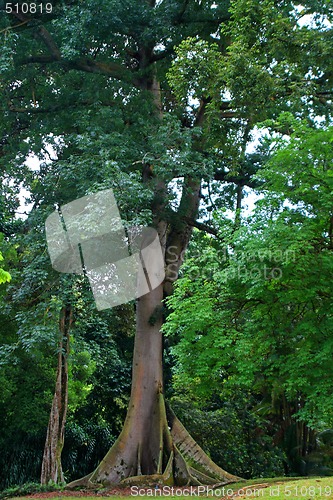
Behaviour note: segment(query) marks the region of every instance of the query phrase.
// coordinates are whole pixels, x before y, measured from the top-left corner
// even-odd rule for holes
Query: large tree
[[[237,0],[233,3],[189,0],[127,1],[104,0],[100,2],[68,0],[63,2],[41,3],[36,10],[21,3],[6,4],[7,16],[1,21],[5,42],[1,63],[4,75],[1,85],[4,93],[2,108],[5,119],[1,128],[3,155],[18,168],[32,151],[42,159],[39,171],[31,174],[29,185],[35,210],[48,215],[57,206],[88,193],[113,187],[125,223],[150,224],[157,230],[165,259],[166,277],[164,283],[136,302],[136,337],[134,351],[131,395],[127,416],[119,438],[96,470],[75,484],[150,483],[169,483],[174,484],[228,482],[236,478],[215,465],[195,443],[170,409],[166,408],[163,388],[161,327],[164,319],[163,299],[170,294],[194,227],[215,233],[214,227],[198,221],[200,199],[206,197],[201,184],[215,181],[231,183],[239,210],[243,186],[254,186],[251,176],[261,161],[246,157],[246,147],[256,122],[287,108],[298,107],[300,113],[307,114],[315,109],[324,109],[331,89],[332,69],[318,55],[323,48],[329,52],[331,41],[321,17],[315,26],[300,27],[299,12],[290,2]],[[326,2],[304,2],[305,13],[331,15]]]

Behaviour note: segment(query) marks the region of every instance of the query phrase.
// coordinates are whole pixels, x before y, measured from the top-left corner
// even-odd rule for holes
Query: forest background
[[[31,12],[32,2],[2,5],[0,25],[1,40],[0,203],[1,218],[0,321],[1,354],[0,361],[0,488],[39,480],[59,365],[66,363],[68,380],[61,460],[64,480],[70,481],[86,475],[96,468],[121,431],[130,395],[136,302],[97,312],[86,277],[54,272],[48,255],[44,227],[45,219],[58,207],[77,198],[112,187],[124,222],[164,228],[167,275],[162,309],[149,316],[149,324],[163,327],[164,395],[191,435],[221,468],[244,478],[333,473],[332,327],[333,246],[332,7],[327,0],[308,0],[299,4],[283,0],[222,0],[101,1],[55,0]],[[28,192],[29,212],[21,215],[19,195],[23,188]],[[40,161],[37,169],[28,167],[32,155]],[[249,213],[245,204],[255,196],[256,205]]]

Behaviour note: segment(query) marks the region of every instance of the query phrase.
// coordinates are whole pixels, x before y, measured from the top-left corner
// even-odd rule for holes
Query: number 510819
[[[44,4],[45,3],[6,3],[5,8],[6,12],[10,14],[12,13],[35,14],[41,14],[45,13],[49,14],[52,13],[52,4],[48,3]]]

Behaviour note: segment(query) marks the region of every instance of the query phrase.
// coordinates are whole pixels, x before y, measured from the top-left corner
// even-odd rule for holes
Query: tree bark
[[[163,299],[170,283],[167,272],[167,277],[164,283],[137,300],[136,316],[136,333],[133,358],[131,395],[126,419],[120,436],[93,473],[68,485],[69,488],[78,486],[93,487],[100,485],[108,486],[116,484],[152,486],[161,485],[192,485],[221,483],[226,484],[239,479],[214,464],[193,439],[171,411],[166,409],[163,390],[162,345]],[[165,247],[171,243],[176,253],[173,271],[176,275],[181,262],[180,254],[185,250],[189,240],[191,231],[190,226],[168,228],[167,223],[157,215],[163,212],[163,207],[156,206],[154,224],[159,234],[161,246],[164,252],[166,265],[168,265],[169,252]],[[200,190],[196,182],[192,185],[188,182],[183,191],[182,204],[186,205],[188,214],[196,210]]]
[[[78,486],[93,487],[100,485],[109,486],[114,484],[151,486],[160,485],[213,484],[219,482],[227,483],[239,479],[216,466],[191,437],[175,416],[171,410],[166,411],[163,389],[162,358],[162,335],[160,331],[163,317],[155,317],[162,303],[163,295],[163,283],[159,287],[139,299],[137,303],[137,329],[135,341],[132,372],[132,388],[128,411],[122,431],[116,442],[93,473],[68,485],[69,488]]]
[[[47,484],[51,481],[55,483],[64,483],[64,478],[61,461],[61,455],[64,444],[64,438],[65,426],[68,402],[68,357],[70,346],[70,331],[72,320],[72,309],[68,306],[62,308],[60,315],[59,326],[60,339],[59,340],[58,361],[55,391],[52,404],[48,426],[42,464],[41,477],[41,484]]]
[[[166,276],[164,283],[137,300],[136,334],[133,358],[131,395],[126,419],[120,436],[93,473],[68,485],[69,488],[79,486],[93,487],[100,484],[105,485],[121,484],[128,485],[191,485],[221,483],[226,484],[240,479],[223,470],[213,463],[191,437],[171,411],[166,411],[163,388],[162,344],[163,300],[165,296],[172,292],[172,285],[176,278],[193,229],[192,221],[196,220],[200,197],[201,180],[188,177],[184,180],[181,200],[178,211],[174,215],[172,224],[166,221],[167,207],[167,190],[163,179],[154,178],[155,196],[152,204],[153,224],[158,233],[165,260]],[[154,75],[150,80],[142,79],[141,87],[151,92],[155,115],[159,121],[163,118],[161,94],[158,82]],[[205,104],[201,104],[195,126],[201,126],[204,118]],[[142,65],[145,66],[151,54],[142,50]],[[142,182],[150,182],[150,177],[145,175]]]

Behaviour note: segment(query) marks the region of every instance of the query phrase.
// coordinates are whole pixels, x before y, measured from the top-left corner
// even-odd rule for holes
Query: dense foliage
[[[195,438],[222,467],[245,477],[332,471],[332,350],[333,152],[332,148],[333,14],[331,3],[324,0],[306,0],[300,5],[284,0],[202,0],[125,1],[53,0],[51,13],[1,13],[0,89],[3,96],[0,105],[0,250],[0,385],[0,487],[38,480],[54,387],[59,340],[59,313],[69,303],[74,315],[69,359],[69,399],[63,465],[66,481],[84,475],[93,470],[117,436],[122,425],[129,396],[135,317],[135,303],[98,313],[85,277],[59,274],[51,268],[44,231],[45,218],[57,207],[83,195],[112,187],[125,223],[151,225],[159,216],[180,236],[196,228],[174,292],[165,302],[165,378],[168,398]],[[199,215],[190,205],[192,187],[201,185]],[[246,197],[259,199],[251,214],[245,213]],[[18,208],[25,188],[29,206]],[[173,275],[172,260],[166,270]]]
[[[278,418],[274,413],[281,406],[280,425],[284,440],[287,427],[304,422],[311,429],[322,429],[333,424],[331,381],[332,377],[332,272],[332,163],[332,128],[315,130],[289,116],[284,116],[280,119],[295,130],[288,138],[279,137],[269,142],[271,157],[258,176],[264,183],[259,193],[266,195],[258,201],[253,214],[245,219],[242,226],[225,237],[225,229],[231,221],[219,216],[220,238],[204,237],[193,244],[191,257],[187,259],[173,296],[168,299],[168,306],[174,311],[169,315],[165,330],[172,337],[177,334],[177,340],[171,351],[177,360],[174,370],[175,384],[180,387],[189,387],[199,397],[226,396],[241,388],[257,396],[260,411],[266,410],[274,421]],[[303,457],[315,447],[309,431],[300,438],[298,454]],[[192,351],[195,345],[197,362],[193,363]],[[289,449],[289,459],[294,461],[293,451]],[[292,414],[295,418],[286,425]]]

